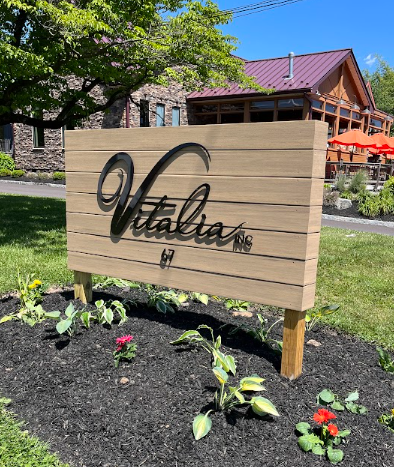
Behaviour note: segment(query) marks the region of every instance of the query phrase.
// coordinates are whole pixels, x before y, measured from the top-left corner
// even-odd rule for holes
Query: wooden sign
[[[301,372],[304,326],[304,311],[313,307],[318,256],[327,129],[327,124],[316,121],[283,122],[156,128],[68,131],[66,137],[68,266],[76,272],[76,295],[86,301],[91,299],[90,273],[100,274],[282,307],[292,311],[286,312],[282,373],[295,378]],[[294,354],[293,338],[299,342],[302,334],[302,345]]]

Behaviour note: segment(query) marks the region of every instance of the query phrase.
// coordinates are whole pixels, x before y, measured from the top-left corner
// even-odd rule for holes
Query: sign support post
[[[80,299],[83,303],[87,303],[92,301],[92,278],[90,273],[80,272],[78,271],[74,271],[74,295],[75,299]]]
[[[281,375],[292,380],[297,378],[302,374],[302,369],[305,328],[305,319],[306,311],[300,312],[286,309],[285,314],[283,336],[283,345],[281,365]]]

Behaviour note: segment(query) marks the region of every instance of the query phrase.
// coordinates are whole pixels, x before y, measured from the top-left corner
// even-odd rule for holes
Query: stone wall
[[[44,129],[45,148],[33,148],[33,131],[32,127],[16,123],[14,127],[14,156],[17,168],[27,171],[43,171],[47,172],[58,171],[64,171],[64,150],[62,146],[62,129],[54,130]],[[131,95],[129,118],[130,128],[140,127],[140,110],[138,105],[142,99],[149,102],[149,120],[151,128],[156,126],[156,107],[159,103],[165,105],[165,126],[172,126],[172,107],[180,107],[180,121],[181,125],[193,124],[191,110],[186,102],[186,93],[181,86],[175,84],[169,87],[146,85]],[[81,125],[81,129],[126,128],[126,99],[121,99],[105,112],[93,114]]]

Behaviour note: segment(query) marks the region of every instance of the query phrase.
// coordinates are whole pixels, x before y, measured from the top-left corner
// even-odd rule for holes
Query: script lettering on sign
[[[128,204],[127,203],[133,185],[134,173],[134,164],[130,155],[124,152],[119,152],[112,156],[105,165],[99,177],[97,195],[98,201],[108,205],[118,200],[111,222],[111,234],[118,236],[122,235],[127,225],[131,225],[135,230],[145,230],[149,232],[163,232],[185,236],[195,235],[200,238],[216,238],[222,241],[234,239],[234,251],[237,245],[244,243],[249,251],[252,245],[251,236],[239,235],[244,222],[235,227],[225,227],[221,221],[208,226],[206,216],[203,212],[209,197],[211,186],[207,183],[201,184],[193,191],[181,207],[178,217],[174,219],[167,217],[157,218],[161,216],[170,208],[176,209],[177,205],[172,203],[168,203],[168,196],[164,194],[158,202],[152,202],[143,200],[145,196],[166,164],[177,157],[182,156],[181,151],[185,149],[202,149],[208,163],[211,159],[209,152],[205,147],[197,143],[184,143],[167,152],[155,165],[138,188]],[[103,185],[107,176],[119,162],[126,166],[126,179],[123,185],[123,174],[116,192],[108,197],[103,194]],[[175,251],[171,250],[169,254],[164,251],[161,260],[161,264],[170,264]],[[144,212],[141,205],[149,205],[154,207],[147,218],[143,219]]]

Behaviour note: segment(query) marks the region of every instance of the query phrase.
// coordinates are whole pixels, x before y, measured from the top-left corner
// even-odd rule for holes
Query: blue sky
[[[305,0],[298,3],[259,13],[234,19],[232,23],[222,29],[226,33],[236,36],[241,42],[236,54],[247,59],[270,58],[284,56],[293,51],[296,55],[335,49],[352,48],[361,69],[374,70],[374,62],[373,55],[378,54],[394,68],[394,49],[392,31],[394,19],[394,0],[380,0],[375,2],[368,0]],[[216,0],[222,10],[258,2],[257,0]]]

